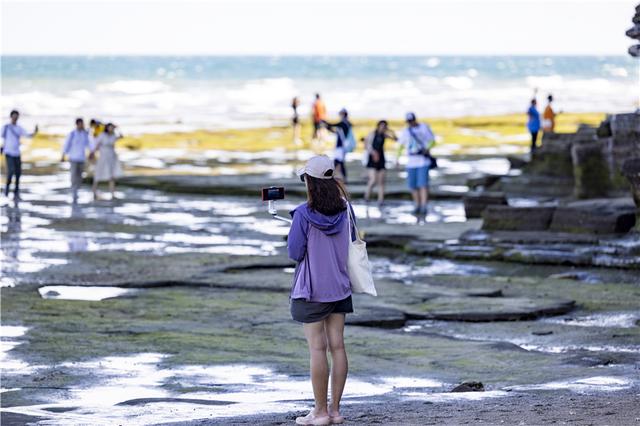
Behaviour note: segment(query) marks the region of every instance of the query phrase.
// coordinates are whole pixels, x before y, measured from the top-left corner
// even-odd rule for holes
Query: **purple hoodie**
[[[294,276],[293,285],[291,292],[291,299],[303,299],[313,302],[332,302],[344,299],[351,295],[351,287],[347,267],[349,238],[348,233],[348,214],[346,210],[333,216],[327,216],[310,209],[306,202],[289,213],[294,217],[288,237],[288,253],[290,258],[298,262]]]

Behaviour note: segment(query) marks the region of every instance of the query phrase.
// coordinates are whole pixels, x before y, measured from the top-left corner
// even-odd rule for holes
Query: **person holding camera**
[[[398,141],[399,147],[397,155],[398,160],[406,147],[408,156],[406,167],[407,173],[407,181],[414,203],[414,214],[419,215],[427,215],[427,210],[429,179],[429,172],[430,168],[434,167],[434,160],[430,154],[430,150],[435,143],[435,137],[431,129],[427,124],[418,122],[414,113],[410,112],[406,114],[407,127],[403,131]]]
[[[368,202],[373,189],[377,184],[378,188],[378,205],[382,206],[384,199],[384,191],[386,166],[386,162],[384,150],[384,144],[387,139],[397,140],[395,133],[389,128],[386,120],[382,120],[377,123],[376,129],[369,134],[365,139],[365,149],[368,155],[366,167],[368,171],[368,182],[364,197],[366,202]]]
[[[10,123],[6,124],[2,127],[2,134],[3,144],[0,150],[5,156],[7,168],[7,173],[6,184],[4,192],[5,196],[8,197],[11,183],[15,176],[14,196],[14,200],[20,200],[19,189],[19,182],[21,175],[21,136],[32,137],[39,133],[37,124],[32,134],[28,133],[24,128],[17,124],[20,115],[17,110],[10,111]]]
[[[355,235],[350,221],[355,217],[347,199],[346,192],[339,181],[334,178],[334,164],[328,156],[314,156],[297,173],[305,183],[307,191],[307,201],[290,212],[293,219],[288,236],[288,253],[290,258],[298,262],[295,272],[290,297],[291,318],[302,323],[310,354],[310,373],[316,407],[308,415],[295,419],[298,425],[323,425],[343,423],[344,419],[340,414],[340,403],[348,372],[348,364],[343,335],[346,314],[353,312],[351,284],[347,267],[349,246]],[[331,402],[327,401],[329,378],[331,382]],[[328,367],[327,349],[332,357],[331,372]]]

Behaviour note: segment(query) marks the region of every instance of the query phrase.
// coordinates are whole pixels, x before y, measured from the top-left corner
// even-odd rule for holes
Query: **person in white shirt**
[[[429,169],[433,166],[429,151],[435,143],[435,137],[430,127],[424,123],[418,123],[415,114],[411,112],[406,114],[407,128],[404,129],[399,138],[399,146],[397,158],[400,158],[403,150],[407,149],[408,158],[406,167],[407,171],[407,181],[415,205],[414,214],[419,215],[426,215],[427,211],[428,192],[429,182]]]
[[[95,146],[91,154],[99,153],[94,173],[93,180],[93,191],[95,200],[99,200],[99,195],[97,191],[99,182],[104,181],[108,181],[112,199],[115,199],[115,179],[122,176],[122,169],[115,148],[115,142],[124,136],[115,133],[116,126],[112,123],[108,123],[105,127],[104,131],[97,136]]]
[[[71,184],[73,199],[73,203],[76,204],[78,200],[78,192],[82,179],[82,175],[84,168],[84,163],[86,159],[86,150],[92,151],[88,133],[84,126],[84,122],[81,117],[76,120],[76,129],[69,134],[64,144],[61,161],[65,161],[65,156],[67,156],[70,162]]]
[[[0,151],[0,153],[4,153],[6,159],[7,169],[7,179],[4,194],[8,196],[11,182],[15,177],[14,199],[19,201],[19,182],[21,175],[21,152],[20,145],[22,136],[28,137],[32,137],[36,135],[38,131],[38,126],[36,125],[33,133],[29,133],[22,127],[17,124],[19,117],[19,111],[13,110],[10,114],[10,123],[3,125],[2,132],[3,145]]]

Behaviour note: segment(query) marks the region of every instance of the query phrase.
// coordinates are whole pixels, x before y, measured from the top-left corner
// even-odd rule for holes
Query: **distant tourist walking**
[[[350,215],[355,223],[355,217],[340,182],[334,179],[333,162],[326,156],[314,156],[297,173],[306,184],[308,201],[292,211],[293,222],[288,237],[288,253],[290,258],[298,262],[294,276],[290,299],[291,318],[302,323],[310,354],[310,373],[316,407],[307,415],[296,419],[296,423],[302,425],[323,425],[343,423],[344,419],[340,414],[340,403],[348,372],[348,364],[343,335],[346,314],[353,312],[351,284],[347,270],[348,248],[353,236]],[[331,382],[331,399],[328,404],[328,387],[329,377]],[[331,372],[327,362],[327,348],[331,356]]]
[[[97,152],[99,153],[94,173],[92,187],[95,201],[99,199],[98,188],[99,182],[108,181],[112,199],[115,199],[115,180],[123,175],[122,170],[115,148],[115,142],[123,136],[115,133],[116,126],[112,123],[106,124],[104,132],[99,135],[96,140],[96,144],[92,152],[92,156]]]
[[[73,204],[78,203],[78,193],[82,180],[82,176],[84,169],[84,165],[86,157],[86,152],[90,151],[91,145],[89,139],[89,134],[85,128],[83,119],[79,117],[76,121],[76,129],[69,134],[64,144],[61,161],[65,161],[65,156],[68,157],[70,164],[71,186],[73,200]]]
[[[15,177],[14,196],[14,200],[20,200],[19,187],[19,182],[21,175],[21,136],[32,137],[38,133],[38,125],[35,126],[33,133],[28,133],[24,128],[17,124],[20,113],[16,110],[10,111],[10,123],[5,124],[2,128],[2,134],[3,144],[0,152],[5,155],[7,170],[6,186],[4,192],[5,196],[8,197],[11,183]]]
[[[316,139],[320,138],[322,131],[322,124],[327,118],[326,106],[321,98],[319,93],[315,93],[315,99],[312,106],[312,114],[313,130],[312,139]]]
[[[347,182],[347,172],[345,162],[347,153],[354,149],[353,148],[355,141],[352,131],[352,125],[348,118],[348,111],[344,108],[339,111],[340,120],[339,122],[332,124],[325,121],[324,123],[328,130],[336,134],[336,144],[334,152],[334,163],[336,170],[340,173],[335,177],[345,183]]]
[[[429,179],[429,170],[433,165],[433,160],[430,155],[430,149],[435,143],[435,137],[430,127],[424,123],[418,123],[415,114],[411,112],[406,115],[407,126],[403,131],[399,139],[398,160],[402,153],[403,149],[407,149],[408,158],[406,167],[407,171],[407,181],[414,203],[414,214],[419,215],[427,215],[427,210]]]
[[[555,126],[555,120],[556,114],[552,107],[553,97],[550,93],[547,98],[547,105],[543,113],[543,132],[547,133],[550,132],[554,132]]]
[[[390,139],[397,140],[395,133],[388,128],[388,124],[386,120],[382,120],[377,123],[376,129],[369,134],[365,139],[365,148],[368,155],[368,160],[366,166],[368,170],[368,182],[364,197],[365,201],[369,201],[372,190],[376,185],[378,188],[378,204],[382,205],[384,201],[385,178],[386,168],[386,162],[384,148],[385,139]]]
[[[294,97],[291,103],[292,113],[293,111],[292,118],[293,140],[294,145],[299,145],[302,143],[301,136],[301,126],[298,112],[298,108],[300,103],[298,97]]]
[[[538,103],[534,97],[531,101],[530,107],[527,112],[528,118],[527,127],[531,135],[531,154],[533,154],[536,148],[536,144],[538,135],[540,128],[540,115],[536,107]]]

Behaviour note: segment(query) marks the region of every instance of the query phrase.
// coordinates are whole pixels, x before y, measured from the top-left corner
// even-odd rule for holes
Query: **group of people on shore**
[[[527,124],[527,128],[531,135],[531,146],[530,151],[532,155],[537,147],[537,143],[538,135],[541,129],[545,133],[551,133],[555,131],[555,119],[557,114],[552,107],[553,99],[553,95],[549,94],[547,97],[547,104],[543,113],[542,122],[540,119],[540,115],[537,109],[537,101],[535,97],[531,99],[530,105],[527,113],[528,119]]]
[[[78,201],[78,195],[87,159],[91,162],[95,163],[92,188],[95,200],[99,200],[98,186],[100,182],[108,181],[112,199],[115,198],[115,180],[122,175],[122,169],[115,148],[115,142],[123,136],[116,131],[117,127],[113,122],[104,124],[95,119],[90,120],[90,130],[85,129],[84,119],[78,117],[75,121],[75,127],[66,138],[62,148],[61,163],[68,159],[70,166],[72,201],[75,205]],[[5,156],[7,169],[6,185],[4,189],[5,197],[9,196],[11,183],[14,182],[14,201],[20,200],[20,180],[22,167],[21,154],[21,137],[31,138],[39,132],[37,124],[31,134],[18,124],[20,115],[18,110],[13,110],[10,114],[10,122],[2,126],[2,135],[3,143],[1,151]]]
[[[385,180],[387,165],[385,154],[385,142],[390,139],[398,142],[397,159],[406,149],[407,155],[406,171],[407,175],[407,184],[411,192],[414,203],[414,215],[426,215],[427,211],[429,180],[429,171],[437,166],[435,159],[431,154],[431,149],[435,143],[435,136],[429,124],[418,122],[415,113],[410,112],[405,115],[406,127],[399,136],[390,128],[386,120],[381,120],[377,123],[376,128],[361,140],[364,144],[363,164],[368,169],[368,179],[364,199],[368,202],[375,187],[377,187],[377,201],[380,206],[384,203]],[[320,95],[316,93],[311,116],[313,127],[312,140],[319,138],[324,130],[336,134],[334,153],[334,165],[336,178],[347,184],[346,154],[354,150],[356,144],[352,124],[349,119],[348,111],[344,108],[339,111],[339,121],[333,123],[327,122],[327,109]],[[297,97],[292,100],[293,116],[292,121],[294,132],[294,141],[299,140],[300,130],[300,121],[297,109],[299,105],[299,101]]]

